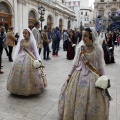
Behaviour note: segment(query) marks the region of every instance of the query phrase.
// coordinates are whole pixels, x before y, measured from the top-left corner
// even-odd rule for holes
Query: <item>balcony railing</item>
[[[48,4],[53,5],[53,2],[57,1],[55,0],[41,0],[41,2],[44,2]]]

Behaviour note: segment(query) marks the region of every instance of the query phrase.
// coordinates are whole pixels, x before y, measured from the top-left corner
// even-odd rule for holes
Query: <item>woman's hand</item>
[[[72,39],[68,38],[69,42],[71,42],[71,40]]]
[[[68,83],[70,81],[71,77],[71,75],[68,75],[67,82]]]

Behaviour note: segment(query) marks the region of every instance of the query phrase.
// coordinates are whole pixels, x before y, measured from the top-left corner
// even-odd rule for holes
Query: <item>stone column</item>
[[[22,7],[23,7],[21,3],[19,1],[18,3],[18,9],[17,13],[18,21],[18,32],[20,33],[22,29],[23,25],[23,20],[22,22],[23,17],[22,12]]]
[[[18,28],[18,23],[19,25],[18,18],[18,5],[16,0],[14,0],[13,2],[14,6],[13,4],[14,8],[14,31],[15,33],[19,31]]]
[[[58,21],[59,23],[58,18],[58,13],[55,9],[54,14],[54,18],[53,22],[54,20],[53,26],[54,28],[58,26]]]
[[[30,12],[28,8],[29,8],[28,5],[29,4],[23,3],[22,13],[23,17],[22,20],[23,24],[22,29],[27,28],[28,28],[29,24],[28,22],[29,20],[28,21],[29,17],[29,12]]]
[[[27,11],[25,7],[26,7],[26,1],[24,0],[17,0],[18,4],[18,12],[17,10],[18,14],[17,13],[18,21],[18,32],[20,33],[23,29],[23,28],[27,27],[24,25],[28,23],[26,23],[26,17],[25,16],[27,16],[27,20],[28,18],[28,14],[26,15],[26,13]],[[27,26],[28,26],[29,25],[27,25]]]
[[[68,16],[69,15],[65,14],[64,14],[63,18],[64,16],[63,21],[63,29],[67,29],[68,23]]]

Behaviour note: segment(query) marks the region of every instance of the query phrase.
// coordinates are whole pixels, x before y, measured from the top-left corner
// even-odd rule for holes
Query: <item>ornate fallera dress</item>
[[[44,88],[44,84],[42,80],[41,79],[41,73],[39,69],[36,69],[34,68],[32,59],[27,55],[23,49],[23,45],[21,43],[20,49],[18,55],[10,72],[7,82],[7,90],[14,94],[27,96],[29,95],[38,94],[42,92],[43,92]],[[29,41],[26,48],[34,55],[35,55],[31,44]]]
[[[75,57],[74,62],[74,66],[72,71],[71,72],[72,76],[68,84],[65,82],[62,88],[59,100],[58,108],[60,120],[108,120],[109,114],[109,101],[108,97],[104,91],[95,87],[95,81],[96,81],[98,77],[91,72],[85,65],[81,59],[82,58],[78,59],[78,57],[80,53],[79,49],[78,51],[79,51]],[[101,49],[97,48],[95,48],[93,52],[89,53],[85,53],[86,58],[100,71],[101,75],[104,75],[103,61],[103,53]]]

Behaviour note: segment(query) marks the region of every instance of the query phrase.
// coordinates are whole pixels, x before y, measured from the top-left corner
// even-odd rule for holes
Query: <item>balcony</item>
[[[41,0],[39,1],[47,4],[52,5],[53,5],[53,3],[57,0]]]

